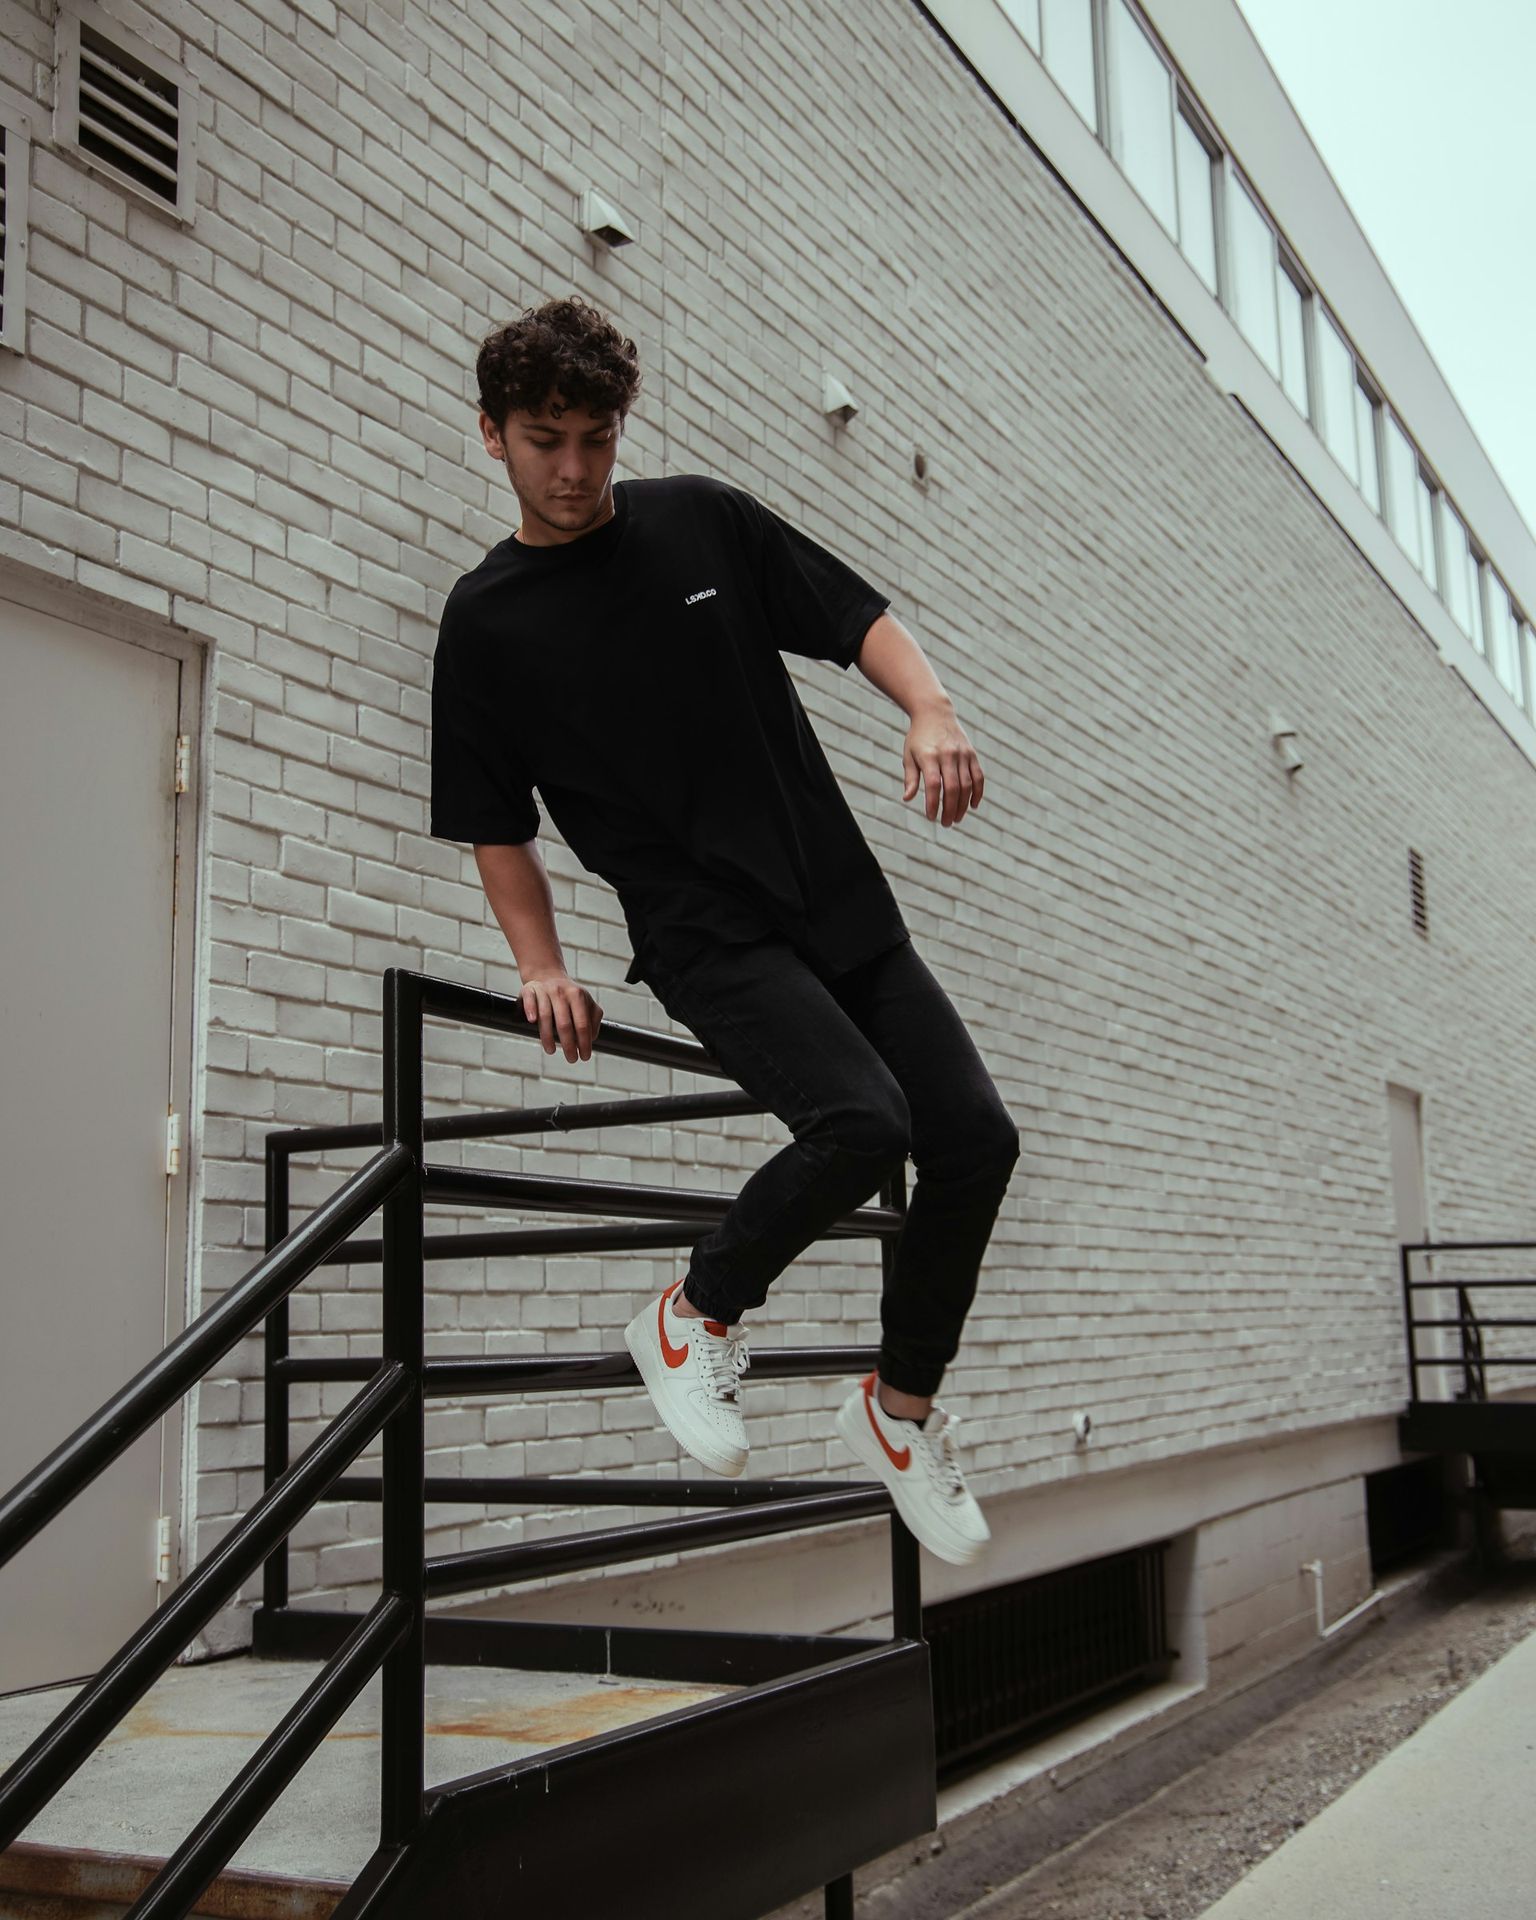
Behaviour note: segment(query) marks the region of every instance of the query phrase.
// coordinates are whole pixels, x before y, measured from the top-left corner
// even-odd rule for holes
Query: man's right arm
[[[518,844],[473,843],[473,851],[486,895],[513,954],[522,983],[521,996],[527,1020],[538,1025],[544,1051],[553,1053],[557,1038],[568,1060],[589,1059],[604,1011],[587,989],[578,985],[569,975],[556,928],[552,891],[535,839]]]

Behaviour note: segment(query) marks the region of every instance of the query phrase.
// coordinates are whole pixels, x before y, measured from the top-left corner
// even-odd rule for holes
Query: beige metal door
[[[181,661],[14,602],[0,599],[0,1260],[0,1486],[10,1487],[161,1348],[166,1338],[168,1214],[166,1128],[172,1042],[176,798],[174,773]],[[160,1430],[151,1430],[0,1573],[0,1692],[92,1671],[155,1607],[157,1518],[164,1510]]]
[[[1399,1243],[1422,1243],[1429,1236],[1421,1124],[1421,1097],[1416,1090],[1388,1082],[1393,1207],[1396,1238]]]

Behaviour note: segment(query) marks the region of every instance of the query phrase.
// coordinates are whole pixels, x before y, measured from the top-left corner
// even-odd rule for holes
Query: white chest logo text
[[[687,596],[684,604],[692,604],[697,601],[714,596],[718,590],[712,587]]]

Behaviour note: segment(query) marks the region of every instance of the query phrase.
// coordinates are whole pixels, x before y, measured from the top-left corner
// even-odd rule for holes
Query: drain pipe
[[[1324,1586],[1324,1565],[1319,1559],[1304,1563],[1301,1570],[1313,1576],[1315,1588],[1316,1616],[1318,1637],[1325,1640],[1335,1635],[1383,1598],[1382,1592],[1378,1587],[1365,1599],[1330,1625],[1325,1623]]]

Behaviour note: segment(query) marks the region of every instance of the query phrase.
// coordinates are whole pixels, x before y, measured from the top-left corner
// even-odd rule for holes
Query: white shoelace
[[[748,1369],[749,1353],[745,1332],[730,1337],[707,1336],[694,1342],[702,1381],[711,1398],[733,1401],[737,1399],[736,1378]]]
[[[959,1463],[954,1434],[961,1417],[946,1411],[945,1422],[937,1435],[925,1437],[936,1443],[930,1451],[946,1497],[954,1501],[963,1497],[965,1486]]]

